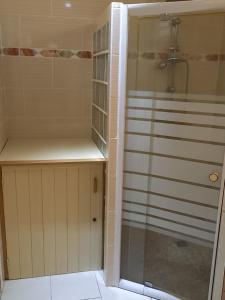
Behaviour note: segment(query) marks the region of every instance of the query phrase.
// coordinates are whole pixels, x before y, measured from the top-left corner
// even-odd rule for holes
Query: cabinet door
[[[9,279],[25,278],[55,274],[60,274],[99,269],[102,265],[102,238],[103,194],[103,163],[81,163],[79,164],[39,166],[20,166],[3,168],[3,187],[8,267]]]
[[[103,176],[103,172],[102,168],[97,168],[93,166],[89,168],[85,167],[80,168],[79,181],[79,191],[80,195],[79,202],[79,211],[78,209],[79,217],[79,251],[82,255],[79,255],[79,270],[85,271],[88,270],[95,270],[101,268],[102,254],[102,217],[103,213],[102,198],[102,192],[103,184],[102,180]]]

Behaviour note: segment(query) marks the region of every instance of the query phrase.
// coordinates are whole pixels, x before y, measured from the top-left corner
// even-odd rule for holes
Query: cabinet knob
[[[219,179],[219,173],[218,172],[214,172],[209,175],[209,180],[214,183],[215,181],[216,183]]]
[[[93,222],[96,222],[98,220],[95,218],[93,218]]]

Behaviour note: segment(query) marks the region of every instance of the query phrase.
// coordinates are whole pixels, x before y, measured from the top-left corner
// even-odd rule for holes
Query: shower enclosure
[[[199,1],[129,5],[128,30],[127,89],[125,109],[123,185],[123,200],[121,262],[121,286],[128,286],[130,281],[136,283],[136,288],[143,286],[146,294],[157,299],[171,299],[202,300],[211,299],[218,226],[221,211],[220,196],[225,144],[225,5],[220,1]]]

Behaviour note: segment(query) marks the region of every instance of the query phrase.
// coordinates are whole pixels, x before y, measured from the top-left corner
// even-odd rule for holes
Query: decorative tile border
[[[53,49],[31,48],[2,48],[0,51],[3,55],[10,56],[22,56],[31,57],[54,58],[78,59],[92,59],[92,52],[87,50],[60,49]],[[195,54],[179,53],[179,56],[186,59],[190,61],[207,62],[212,62],[225,61],[225,54]],[[159,59],[164,60],[168,58],[168,52],[144,52],[139,54],[135,52],[130,52],[128,55],[129,59],[136,59],[139,57],[148,60],[157,60]]]
[[[212,62],[225,61],[225,54],[193,54],[181,53],[182,52],[178,53],[178,56],[186,59],[190,61],[207,62]],[[132,54],[132,52],[128,54],[129,59],[136,59],[139,57],[148,60],[159,60],[157,59],[166,60],[168,57],[168,53],[166,52],[144,52],[139,54],[134,52]]]
[[[3,48],[2,50],[2,54],[5,55],[18,56],[19,54],[19,48]]]
[[[3,55],[10,56],[21,56],[32,57],[53,58],[58,58],[77,59],[91,59],[92,57],[92,52],[90,51],[77,50],[69,49],[51,49],[31,48],[3,48],[1,52]]]

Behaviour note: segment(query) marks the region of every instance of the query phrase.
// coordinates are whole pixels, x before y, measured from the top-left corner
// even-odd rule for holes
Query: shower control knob
[[[214,172],[209,175],[209,180],[214,183],[215,181],[216,183],[219,179],[219,173],[218,172]]]

